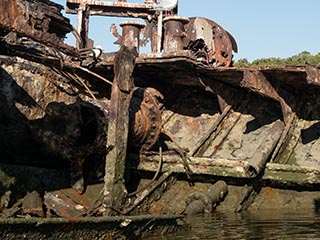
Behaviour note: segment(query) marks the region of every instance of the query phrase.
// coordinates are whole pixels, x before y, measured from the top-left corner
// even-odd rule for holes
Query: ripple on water
[[[161,239],[164,240],[195,240],[226,239],[230,240],[235,239],[264,239],[268,240],[277,239],[286,239],[290,240],[299,239],[320,239],[320,214],[311,212],[299,212],[295,211],[289,212],[281,212],[274,210],[267,211],[238,213],[231,213],[223,214],[219,213],[211,215],[201,216],[195,216],[188,219],[187,220],[190,225],[190,228],[165,236],[160,237],[158,236],[147,238],[149,240]]]

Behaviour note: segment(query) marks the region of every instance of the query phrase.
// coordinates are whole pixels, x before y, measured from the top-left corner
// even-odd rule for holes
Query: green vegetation
[[[320,65],[320,51],[319,53],[315,55],[311,55],[310,52],[304,51],[303,52],[288,58],[265,58],[257,59],[251,62],[251,63],[245,58],[240,59],[234,63],[234,66],[277,66],[296,65],[306,65],[304,64]]]

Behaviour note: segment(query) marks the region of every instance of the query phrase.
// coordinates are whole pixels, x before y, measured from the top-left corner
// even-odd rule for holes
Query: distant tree
[[[251,63],[245,58],[240,59],[234,63],[234,66],[276,66],[297,65],[306,65],[304,64],[320,65],[320,51],[319,53],[315,55],[311,55],[309,51],[304,51],[296,55],[286,58],[265,58],[257,59],[251,62]]]
[[[286,59],[285,60],[286,64],[290,65],[307,64],[307,63],[311,64],[313,56],[308,51],[304,51],[296,55],[295,55]]]
[[[320,51],[318,54],[314,55],[314,64],[316,65],[320,65]]]
[[[274,66],[285,65],[285,63],[283,59],[279,58],[261,58],[263,59],[258,59],[253,61],[251,64],[253,66]]]
[[[250,65],[250,62],[245,58],[244,58],[237,60],[234,64],[234,65],[239,66],[246,66]]]

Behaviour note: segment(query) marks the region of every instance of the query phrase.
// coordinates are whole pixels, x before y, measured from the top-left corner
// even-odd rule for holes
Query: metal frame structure
[[[155,14],[155,10],[152,9],[157,0],[147,0],[143,3],[127,3],[126,0],[110,1],[84,0],[67,0],[66,5],[66,13],[74,14],[78,14],[78,24],[77,31],[79,34],[82,42],[77,41],[77,48],[85,48],[92,47],[92,43],[90,42],[88,37],[89,21],[89,16],[92,15],[101,16],[118,17],[122,17],[139,18],[151,20],[153,15]]]

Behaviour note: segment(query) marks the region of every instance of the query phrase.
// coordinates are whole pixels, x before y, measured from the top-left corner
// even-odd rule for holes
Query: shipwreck
[[[232,58],[238,47],[234,37],[216,22],[202,17],[186,18],[178,15],[177,8],[162,11],[154,10],[157,0],[146,0],[142,3],[130,3],[126,1],[66,0],[66,12],[78,16],[77,30],[61,12],[63,7],[48,0],[2,0],[0,6],[0,208],[0,238],[5,239],[29,235],[32,239],[67,237],[107,238],[139,236],[156,232],[164,233],[176,230],[185,216],[214,211],[247,211],[259,209],[294,209],[317,210],[320,205],[319,185],[320,181],[320,99],[320,66],[252,67],[234,67]],[[120,46],[118,53],[108,53],[96,47],[88,35],[89,20],[92,15],[135,18],[141,21],[125,21],[110,28]],[[67,33],[74,33],[78,46],[70,46],[63,42]],[[140,53],[140,47],[150,42],[150,53]]]

